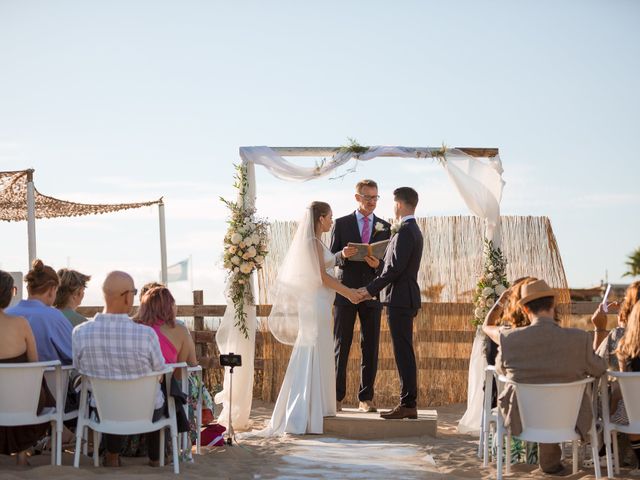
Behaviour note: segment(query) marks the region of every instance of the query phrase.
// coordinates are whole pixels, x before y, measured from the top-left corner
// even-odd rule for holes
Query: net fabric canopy
[[[35,206],[36,218],[41,219],[45,218],[68,217],[101,214],[130,209],[134,209],[161,203],[163,198],[147,202],[114,204],[86,204],[67,201],[44,195],[34,188],[35,194]],[[27,220],[27,187],[29,170],[15,171],[0,172],[0,221],[20,221]]]

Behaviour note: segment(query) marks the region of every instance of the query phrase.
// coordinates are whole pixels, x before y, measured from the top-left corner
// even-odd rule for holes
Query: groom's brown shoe
[[[417,409],[414,407],[407,407],[402,405],[398,405],[392,410],[388,412],[381,413],[380,417],[384,419],[402,419],[406,418],[411,419],[417,419]]]
[[[359,412],[369,413],[373,412],[377,412],[377,410],[372,401],[368,400],[364,400],[366,401],[360,401],[359,404],[359,409],[358,407]]]

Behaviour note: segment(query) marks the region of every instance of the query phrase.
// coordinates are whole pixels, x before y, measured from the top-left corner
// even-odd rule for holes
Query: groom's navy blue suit
[[[388,321],[394,352],[395,359],[401,382],[401,392],[400,405],[415,409],[417,398],[417,374],[416,361],[413,346],[413,320],[421,306],[421,297],[417,279],[423,248],[423,237],[415,219],[411,218],[404,221],[398,232],[391,240],[385,253],[384,266],[379,267],[381,274],[370,282],[366,288],[370,295],[374,297],[384,290],[383,302],[387,304]]]
[[[380,325],[382,306],[378,300],[369,300],[355,305],[337,293],[334,305],[334,332],[336,367],[336,400],[342,401],[346,393],[346,373],[348,358],[352,341],[356,315],[360,317],[362,358],[361,365],[361,381],[358,395],[359,401],[369,401],[373,399],[375,378],[377,372]],[[362,243],[357,217],[355,213],[336,219],[333,230],[330,250],[334,253],[338,253],[349,243]],[[339,277],[343,284],[351,288],[360,288],[368,284],[376,276],[376,271],[365,262],[359,262],[341,259],[338,263],[340,268]],[[369,243],[390,239],[390,224],[374,215]],[[376,224],[382,224],[384,229],[377,231],[375,227]]]

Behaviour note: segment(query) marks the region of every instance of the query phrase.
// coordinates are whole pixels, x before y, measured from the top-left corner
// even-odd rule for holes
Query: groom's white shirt
[[[356,210],[355,213],[357,219],[359,231],[362,238],[362,234],[364,223],[363,219],[365,218],[365,217],[359,210]],[[373,213],[368,216],[367,217],[369,220],[370,233],[373,233],[374,214]]]
[[[406,221],[410,219],[415,219],[415,215],[408,215],[401,218],[401,223]]]

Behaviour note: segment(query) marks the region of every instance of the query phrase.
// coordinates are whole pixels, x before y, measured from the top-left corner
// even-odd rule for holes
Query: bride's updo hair
[[[310,204],[311,211],[313,218],[314,225],[317,225],[320,218],[322,216],[328,215],[331,211],[331,207],[328,203],[319,201],[315,201]]]
[[[32,267],[25,277],[29,294],[34,294],[36,295],[45,293],[49,288],[59,286],[59,277],[53,268],[44,264],[41,260],[37,259],[32,262]]]

